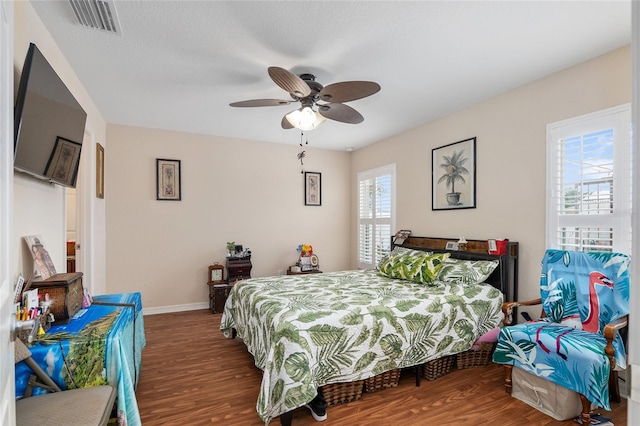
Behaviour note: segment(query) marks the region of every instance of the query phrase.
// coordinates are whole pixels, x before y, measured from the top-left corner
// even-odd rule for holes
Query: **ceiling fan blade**
[[[293,96],[300,98],[310,95],[311,91],[307,83],[299,77],[285,69],[278,67],[269,67],[268,70],[269,75],[274,82],[281,88],[289,93]]]
[[[274,106],[287,105],[292,102],[287,100],[271,99],[256,99],[254,100],[249,100],[230,103],[229,105],[233,107],[255,107]]]
[[[290,113],[288,113],[284,115],[281,121],[281,127],[284,129],[293,129],[294,127],[289,121],[286,116]]]
[[[329,119],[346,123],[355,124],[361,123],[364,119],[364,118],[359,112],[347,105],[339,103],[331,103],[324,105],[319,105],[318,112],[324,117]]]
[[[380,85],[374,82],[366,81],[347,81],[328,85],[322,89],[319,95],[320,99],[327,102],[338,103],[347,102],[363,98],[377,93],[380,89]]]

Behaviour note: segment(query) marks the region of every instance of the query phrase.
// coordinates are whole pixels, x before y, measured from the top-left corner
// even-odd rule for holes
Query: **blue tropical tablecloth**
[[[141,294],[133,293],[96,296],[92,305],[67,324],[54,325],[29,348],[34,361],[43,368],[62,389],[69,389],[94,386],[108,383],[117,388],[118,424],[125,426],[137,426],[141,424],[135,393],[141,367],[141,350],[146,344],[142,311]],[[23,361],[15,366],[16,390],[16,398],[24,394],[31,371]],[[47,392],[39,388],[35,388],[33,394]]]

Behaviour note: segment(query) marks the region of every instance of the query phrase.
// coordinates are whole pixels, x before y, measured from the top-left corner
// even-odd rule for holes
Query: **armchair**
[[[514,366],[578,393],[582,404],[581,424],[590,424],[590,412],[592,404],[610,410],[609,399],[620,402],[617,370],[626,368],[626,353],[622,339],[618,331],[626,326],[629,307],[629,256],[620,253],[580,252],[547,250],[543,258],[540,284],[541,298],[524,302],[508,302],[503,304],[504,322],[493,357],[494,362],[505,365],[505,387],[508,394],[512,391],[512,370]],[[518,306],[531,306],[542,304],[542,314],[539,320],[513,325],[513,309]]]

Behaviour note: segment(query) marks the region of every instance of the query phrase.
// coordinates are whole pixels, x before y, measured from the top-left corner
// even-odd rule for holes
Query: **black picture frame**
[[[156,172],[157,194],[157,200],[176,201],[181,201],[181,160],[161,159],[156,159]]]
[[[304,172],[304,182],[305,206],[321,206],[322,204],[321,177],[321,173],[317,172]]]
[[[63,137],[57,136],[55,144],[47,163],[44,175],[66,186],[74,186],[76,181],[79,165],[79,160],[82,145]]]
[[[432,210],[448,210],[476,208],[476,137],[474,137],[432,149]]]

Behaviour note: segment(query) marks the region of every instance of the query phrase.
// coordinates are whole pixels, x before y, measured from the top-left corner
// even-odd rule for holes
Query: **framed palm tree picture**
[[[317,172],[304,172],[305,190],[305,206],[321,206],[321,173]]]
[[[444,210],[476,208],[476,137],[432,149],[432,210]]]
[[[156,159],[157,200],[181,201],[181,160],[160,159]]]

